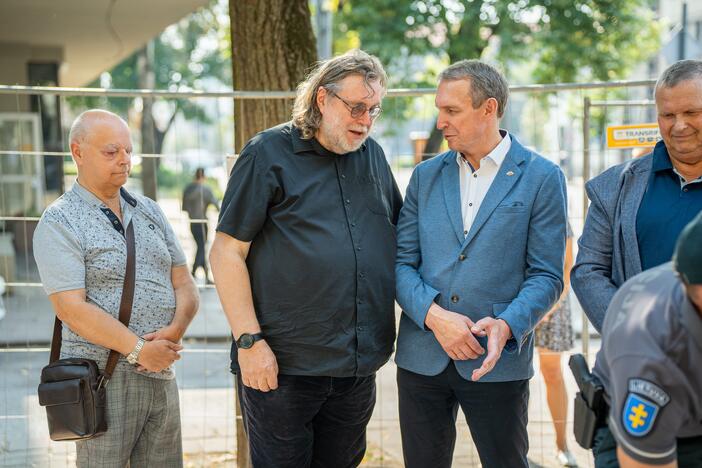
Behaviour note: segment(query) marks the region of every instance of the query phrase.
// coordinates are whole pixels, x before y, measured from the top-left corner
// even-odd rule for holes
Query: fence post
[[[583,121],[582,125],[583,129],[583,171],[582,175],[583,181],[583,223],[585,222],[588,206],[588,197],[585,188],[585,183],[590,179],[590,157],[589,138],[590,116],[591,102],[590,98],[586,96],[583,103]],[[581,326],[582,351],[587,361],[589,358],[589,320],[583,309],[581,313],[582,328]]]

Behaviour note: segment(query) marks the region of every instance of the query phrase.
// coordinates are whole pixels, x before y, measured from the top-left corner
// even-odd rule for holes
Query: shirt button
[[[467,235],[468,231],[466,230],[463,231],[464,236]]]
[[[346,199],[345,201],[348,205],[349,204],[351,203],[350,199]]]
[[[474,173],[473,176],[475,178],[477,178],[477,174]]]
[[[688,188],[683,188],[683,190],[684,192],[688,192]]]
[[[469,206],[471,207],[474,205],[471,203],[469,203]]]
[[[359,273],[359,277],[361,278],[365,278],[365,274],[363,273]]]
[[[357,251],[361,251],[361,247],[359,246],[357,247],[356,248]]]
[[[341,178],[344,179],[346,178],[345,174],[341,174]]]
[[[358,305],[362,305],[363,303],[364,302],[360,299],[358,299],[357,302]]]
[[[356,224],[352,222],[350,225],[352,226],[350,227],[355,227],[356,225]]]
[[[359,331],[363,331],[363,327],[362,326],[358,326],[357,329]]]
[[[459,258],[460,262],[461,261],[465,260],[466,256],[465,254],[460,254],[458,258]]]
[[[457,295],[453,295],[452,297],[451,295],[451,302],[453,303],[457,303],[459,301],[459,297]]]

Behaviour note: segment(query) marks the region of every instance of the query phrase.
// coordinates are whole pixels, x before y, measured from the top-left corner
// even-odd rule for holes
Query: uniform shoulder
[[[671,262],[644,271],[625,282],[617,292],[610,303],[603,328],[603,334],[608,335],[610,340],[642,343],[644,336],[653,342],[656,342],[661,349],[668,349],[671,338],[677,335],[679,327],[678,313],[683,297],[682,285],[672,269]]]

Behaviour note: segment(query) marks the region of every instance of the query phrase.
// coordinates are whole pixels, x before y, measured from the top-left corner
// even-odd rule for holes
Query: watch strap
[[[145,341],[143,338],[139,337],[134,349],[131,351],[127,357],[127,361],[131,364],[135,364],[138,362],[138,358],[143,347],[145,343]]]
[[[240,347],[239,342],[240,341],[242,336],[247,335],[251,336],[253,340],[252,345],[257,341],[262,340],[263,338],[262,332],[257,332],[259,333],[252,333],[254,334],[248,333],[242,333],[236,341],[237,347],[238,348]]]

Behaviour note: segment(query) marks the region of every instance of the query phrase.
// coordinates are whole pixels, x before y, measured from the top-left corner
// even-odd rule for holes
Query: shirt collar
[[[656,145],[653,152],[652,171],[655,172],[660,172],[665,170],[669,170],[673,169],[667,149],[663,141],[661,139]]]
[[[502,135],[502,139],[492,151],[482,158],[481,163],[487,160],[493,163],[496,167],[500,167],[508,152],[511,146],[511,138],[508,132],[505,130],[500,129],[500,134]],[[456,160],[460,167],[463,163],[470,165],[465,159],[460,152],[457,152]]]
[[[669,154],[662,139],[656,145],[653,152],[652,171],[655,174],[665,171],[670,171],[676,175],[679,179],[681,188],[689,184],[698,183],[702,182],[702,176],[688,182],[686,182],[684,177],[680,174],[672,164]]]
[[[85,188],[76,180],[71,190],[82,199],[92,206],[98,207],[104,206],[104,203],[94,194]],[[120,187],[120,192],[121,198],[127,203],[133,207],[136,207],[137,201],[124,187]]]

